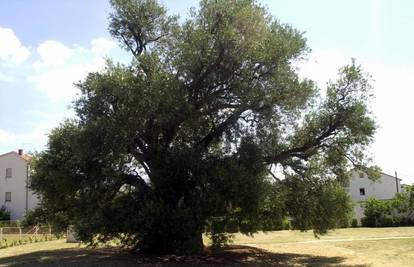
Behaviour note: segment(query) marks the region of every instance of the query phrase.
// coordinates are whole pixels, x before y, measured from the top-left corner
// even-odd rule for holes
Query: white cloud
[[[0,27],[0,63],[2,62],[6,64],[19,64],[25,61],[30,56],[30,52],[28,48],[22,45],[20,41],[13,31],[8,28],[4,28]]]
[[[111,56],[120,54],[121,49],[115,50],[116,43],[109,39],[99,38],[92,41],[86,48],[78,45],[67,45],[54,40],[47,40],[37,45],[34,50],[34,60],[24,62],[29,55],[29,50],[22,45],[12,30],[0,28],[0,81],[12,82],[17,78],[11,75],[18,73],[27,78],[27,87],[47,96],[52,101],[48,101],[51,112],[32,110],[31,116],[36,119],[19,122],[16,129],[0,128],[0,153],[21,148],[28,150],[42,150],[47,142],[47,134],[65,118],[73,117],[73,110],[67,110],[63,108],[72,101],[78,92],[74,83],[84,79],[89,72],[101,70],[105,65],[105,57],[111,52]],[[3,40],[7,40],[7,44],[3,44]]]
[[[73,110],[61,110],[53,113],[35,110],[31,112],[35,114],[36,120],[32,121],[21,122],[18,131],[8,131],[0,128],[0,154],[13,150],[17,150],[18,148],[22,148],[27,151],[40,151],[44,149],[48,139],[48,135],[52,129],[58,126],[62,122],[64,118],[69,118],[73,116]]]
[[[28,80],[34,84],[35,89],[45,94],[53,101],[62,101],[70,102],[76,94],[77,90],[73,84],[85,78],[87,73],[100,70],[105,66],[105,62],[104,57],[116,46],[113,41],[103,38],[92,40],[90,48],[85,48],[78,46],[73,46],[69,47],[59,42],[51,40],[46,41],[38,45],[37,52],[41,58],[33,64],[35,70],[34,74],[29,76]]]
[[[40,57],[40,60],[35,62],[33,66],[37,69],[44,67],[55,67],[64,65],[67,60],[73,55],[73,50],[67,47],[63,44],[59,42],[52,40],[48,40],[40,44],[39,44],[36,50]]]
[[[114,41],[104,38],[97,38],[99,39],[92,40],[91,43],[91,52],[99,56],[106,56],[107,53],[112,49],[116,47],[116,43]]]
[[[64,68],[50,69],[42,72],[35,75],[29,76],[29,81],[33,83],[36,90],[46,94],[50,99],[54,101],[63,100],[69,100],[76,95],[76,89],[74,83],[79,80],[84,78],[86,74],[85,66],[72,65]]]

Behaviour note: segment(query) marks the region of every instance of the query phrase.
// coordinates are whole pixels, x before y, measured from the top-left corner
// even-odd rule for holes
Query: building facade
[[[379,179],[374,181],[370,179],[364,172],[354,171],[348,188],[348,192],[352,199],[356,204],[354,210],[354,218],[358,219],[358,224],[361,224],[361,220],[364,216],[364,212],[363,203],[370,197],[374,197],[380,200],[387,200],[391,199],[398,193],[402,193],[401,179],[391,175],[383,173]]]
[[[10,213],[11,220],[18,220],[23,218],[29,210],[35,208],[38,203],[38,199],[34,193],[28,188],[29,176],[30,171],[29,168],[29,164],[30,156],[23,153],[23,150],[18,150],[18,152],[13,151],[5,154],[0,155],[0,207],[4,205]]]

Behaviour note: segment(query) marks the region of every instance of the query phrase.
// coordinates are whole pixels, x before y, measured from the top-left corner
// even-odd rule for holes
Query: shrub
[[[380,227],[401,226],[405,226],[414,225],[414,220],[409,195],[404,193],[398,194],[391,200],[382,201],[372,197],[367,200],[364,204],[365,209],[364,212],[365,217],[361,221],[362,225],[366,227]]]
[[[7,210],[5,206],[2,206],[0,209],[0,221],[9,221],[10,219],[10,212],[8,211]]]
[[[364,204],[364,213],[365,217],[361,221],[362,225],[366,227],[380,227],[391,226],[393,225],[393,221],[391,213],[392,209],[390,201],[382,201],[370,196]]]
[[[211,239],[212,244],[211,247],[213,251],[215,251],[219,250],[232,240],[233,235],[228,233],[227,229],[227,225],[228,221],[222,218],[214,218],[209,221],[207,232],[207,236]]]
[[[358,222],[356,218],[353,218],[351,221],[351,226],[354,228],[358,227]]]
[[[44,212],[42,208],[39,207],[32,210],[28,211],[23,221],[22,222],[22,226],[25,227],[29,227],[37,225],[45,225],[47,224]]]

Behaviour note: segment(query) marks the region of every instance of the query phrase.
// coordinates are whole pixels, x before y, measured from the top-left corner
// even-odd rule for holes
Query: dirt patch
[[[348,265],[344,263],[346,258],[335,256],[331,257],[301,253],[276,253],[255,247],[234,245],[227,248],[220,253],[214,255],[194,256],[179,256],[171,255],[160,257],[145,257],[134,255],[124,251],[115,249],[64,248],[51,250],[39,250],[12,256],[0,256],[0,266],[128,266],[203,266],[304,266],[366,266],[364,265]]]

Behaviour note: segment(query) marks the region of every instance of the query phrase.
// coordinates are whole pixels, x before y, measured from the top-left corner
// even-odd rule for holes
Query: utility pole
[[[25,212],[26,216],[28,212],[28,207],[29,187],[29,182],[30,162],[28,161],[26,161],[26,184],[25,201]],[[30,143],[23,143],[22,146],[23,147],[25,148],[25,146],[30,145],[32,144]],[[23,149],[22,152],[24,151]]]
[[[29,182],[29,162],[26,161],[26,194],[25,211],[26,216],[28,212],[28,198]]]
[[[398,180],[397,171],[395,171],[395,174],[396,188],[398,194],[399,192]]]

